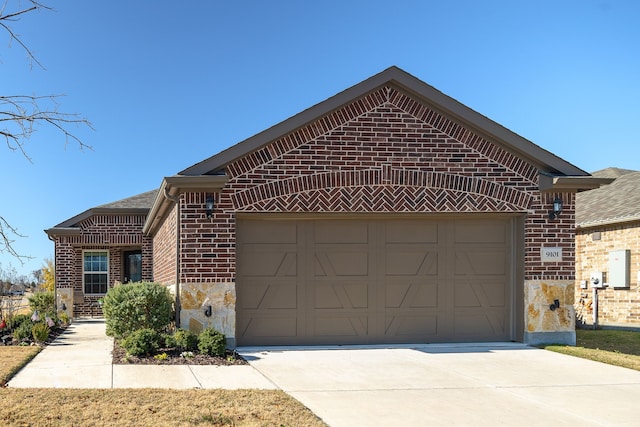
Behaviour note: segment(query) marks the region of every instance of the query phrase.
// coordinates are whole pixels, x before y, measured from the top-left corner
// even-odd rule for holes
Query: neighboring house
[[[593,173],[594,177],[609,178],[614,181],[603,187],[578,194],[576,204],[576,312],[579,325],[617,326],[640,328],[640,171],[610,168]]]
[[[142,278],[166,284],[175,292],[180,326],[196,330],[211,326],[225,333],[231,345],[345,344],[481,341],[574,342],[574,203],[576,191],[599,186],[589,174],[483,116],[394,66],[216,155],[163,180],[148,213],[125,214],[131,199],[123,201],[122,211],[103,212],[98,207],[47,231],[56,243],[56,276],[59,301],[74,293],[86,296],[75,316],[86,313],[85,307],[115,282],[125,279],[121,261],[130,248],[142,251]],[[94,267],[107,276],[94,277]],[[131,227],[131,234],[123,235],[122,228]],[[552,215],[554,203],[562,210]]]

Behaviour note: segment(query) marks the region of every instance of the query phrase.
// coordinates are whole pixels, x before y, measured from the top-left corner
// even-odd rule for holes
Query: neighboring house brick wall
[[[540,194],[538,187],[538,169],[510,152],[420,103],[393,87],[384,87],[227,165],[228,184],[216,197],[215,213],[211,219],[206,218],[203,208],[207,193],[196,192],[183,195],[181,257],[182,268],[181,281],[202,285],[211,284],[235,285],[235,212],[262,212],[453,213],[502,212],[524,216],[525,232],[523,238],[525,259],[524,286],[531,307],[525,307],[528,332],[573,331],[573,293],[575,244],[574,237],[574,193]],[[539,259],[542,246],[562,247],[564,262],[543,264]],[[549,227],[548,211],[555,197],[562,197],[564,204],[562,216]],[[557,296],[561,301],[561,309],[550,313],[547,301]]]
[[[580,289],[580,281],[589,281],[592,272],[602,272],[609,273],[609,252],[615,250],[630,249],[630,287],[621,289],[606,288],[598,290],[598,324],[605,326],[618,326],[623,325],[635,327],[640,327],[640,285],[638,281],[638,273],[640,269],[640,222],[636,222],[583,229],[578,229],[576,236],[577,251],[576,260],[576,272],[577,270],[575,293],[577,320],[581,325],[593,325],[593,292],[590,282],[587,289]],[[599,232],[599,241],[597,238]]]
[[[67,307],[68,314],[76,317],[80,316],[101,315],[101,309],[96,305],[100,295],[84,295],[83,282],[83,250],[106,250],[109,254],[109,287],[122,280],[123,271],[122,262],[122,251],[134,248],[140,248],[143,252],[142,280],[151,281],[152,239],[142,234],[142,228],[147,215],[94,215],[79,223],[80,234],[74,235],[59,235],[55,237],[56,287],[59,308],[63,301]]]

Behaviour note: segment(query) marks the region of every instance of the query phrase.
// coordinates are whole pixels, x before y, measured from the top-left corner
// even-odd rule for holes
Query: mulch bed
[[[127,356],[126,350],[114,342],[112,364],[135,364],[158,365],[221,365],[225,366],[236,365],[245,365],[249,364],[236,353],[228,350],[225,357],[219,357],[206,355],[193,352],[193,357],[187,358],[180,356],[181,351],[173,348],[163,348],[159,349],[157,354],[166,353],[167,359],[158,359],[151,356]]]

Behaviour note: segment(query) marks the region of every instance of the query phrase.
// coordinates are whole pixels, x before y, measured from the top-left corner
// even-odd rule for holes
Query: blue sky
[[[590,173],[611,166],[639,170],[637,126],[640,121],[640,3],[636,0],[426,1],[327,0],[319,1],[102,1],[70,0],[48,2],[56,12],[29,13],[13,26],[47,70],[29,64],[24,52],[0,32],[0,94],[66,94],[59,101],[60,111],[80,113],[91,121],[96,131],[83,128],[73,129],[94,150],[82,150],[44,126],[25,145],[32,162],[1,146],[0,175],[2,194],[0,214],[27,237],[15,239],[15,250],[34,258],[21,263],[5,253],[0,253],[0,266],[12,265],[23,275],[40,268],[54,248],[43,231],[89,208],[157,188],[163,179],[271,126],[395,64],[466,105]]]

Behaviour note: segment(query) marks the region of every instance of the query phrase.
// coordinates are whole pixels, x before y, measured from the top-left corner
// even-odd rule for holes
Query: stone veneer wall
[[[602,272],[609,273],[609,252],[615,250],[630,250],[630,287],[617,289],[611,288],[598,289],[598,324],[602,326],[624,326],[640,328],[640,284],[637,279],[640,269],[640,221],[578,230],[576,234],[576,245],[577,249],[576,260],[575,304],[578,325],[589,326],[593,325],[593,289],[589,283],[587,289],[582,289],[580,285],[582,281],[589,281],[592,272]]]
[[[524,261],[521,288],[515,294],[527,296],[524,309],[524,339],[539,341],[562,339],[569,343],[576,338],[569,333],[573,326],[572,294],[567,295],[566,287],[574,282],[574,193],[539,193],[537,168],[459,123],[453,121],[393,86],[385,86],[227,165],[228,182],[222,192],[215,194],[215,211],[211,218],[206,217],[203,207],[208,194],[204,192],[185,193],[181,198],[181,223],[180,278],[183,301],[189,301],[189,310],[200,310],[206,298],[217,298],[216,304],[230,333],[235,307],[231,300],[231,290],[235,288],[235,214],[245,212],[301,213],[320,212],[383,213],[387,212],[454,213],[499,212],[524,216]],[[543,263],[540,257],[540,247],[560,247],[563,252],[562,261]],[[563,199],[564,209],[560,219],[549,220],[548,212],[556,196]],[[184,320],[196,327],[204,322],[195,312]],[[561,294],[561,310],[549,311],[549,304]]]

